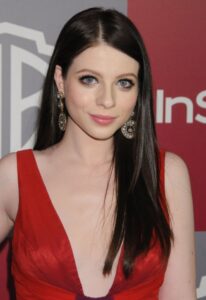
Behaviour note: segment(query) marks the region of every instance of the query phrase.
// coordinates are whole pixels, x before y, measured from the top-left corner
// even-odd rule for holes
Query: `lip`
[[[97,114],[97,115],[90,114],[91,117],[95,122],[99,124],[106,125],[112,123],[116,118],[116,117],[105,115],[101,115]]]

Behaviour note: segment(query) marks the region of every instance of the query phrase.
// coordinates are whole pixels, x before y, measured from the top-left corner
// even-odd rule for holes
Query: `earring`
[[[133,121],[134,112],[133,112],[129,120],[125,123],[124,124],[121,128],[121,131],[124,137],[128,139],[133,139],[135,134],[136,123],[134,119]]]
[[[58,107],[60,110],[59,116],[58,119],[58,125],[60,130],[64,132],[66,128],[66,126],[67,120],[66,115],[64,111],[64,107],[63,100],[64,96],[63,92],[59,91],[61,92],[58,91],[57,93]]]

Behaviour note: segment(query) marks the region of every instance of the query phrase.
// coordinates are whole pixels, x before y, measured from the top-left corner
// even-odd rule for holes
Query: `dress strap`
[[[29,179],[32,175],[32,164],[31,149],[27,149],[25,150],[21,150],[16,152],[17,165],[18,179],[19,182],[18,182],[21,187],[22,184],[22,180],[30,181],[29,180]]]

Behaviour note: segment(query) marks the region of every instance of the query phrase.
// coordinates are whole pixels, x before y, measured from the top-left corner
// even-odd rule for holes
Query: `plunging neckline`
[[[45,193],[47,201],[52,212],[56,219],[57,224],[61,231],[62,231],[64,240],[66,241],[66,245],[68,246],[68,253],[72,254],[70,255],[72,267],[71,267],[74,271],[73,275],[74,275],[76,283],[79,289],[79,294],[80,294],[86,298],[91,299],[102,299],[106,298],[111,295],[116,288],[117,283],[117,279],[123,276],[120,276],[122,263],[124,254],[124,250],[123,243],[121,246],[120,253],[117,264],[116,271],[113,281],[113,282],[109,290],[105,296],[95,297],[85,296],[84,291],[82,283],[80,279],[74,254],[71,242],[69,236],[66,231],[64,226],[56,210],[52,201],[48,190],[42,176],[35,156],[32,149],[30,151],[32,159],[33,159],[34,167],[35,172],[36,170],[37,178],[39,181],[44,193]],[[68,254],[68,258],[69,260],[69,256]]]

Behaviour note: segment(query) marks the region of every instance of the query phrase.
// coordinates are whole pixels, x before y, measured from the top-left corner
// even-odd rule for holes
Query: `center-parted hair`
[[[160,187],[159,152],[156,137],[153,110],[153,104],[151,74],[148,56],[142,38],[134,24],[123,14],[113,9],[106,9],[94,7],[76,14],[65,24],[57,40],[50,62],[43,89],[42,101],[36,142],[34,149],[41,150],[57,143],[62,139],[64,133],[59,129],[58,122],[57,89],[54,79],[55,66],[59,65],[62,69],[63,76],[66,77],[69,68],[76,56],[86,49],[103,42],[135,59],[139,64],[138,82],[139,90],[135,109],[136,131],[135,138],[131,140],[124,139],[119,129],[114,136],[114,148],[113,163],[115,168],[116,204],[114,219],[114,226],[108,251],[103,271],[104,275],[110,273],[114,259],[123,241],[124,251],[123,270],[126,277],[131,274],[135,260],[139,255],[144,254],[151,248],[155,236],[162,249],[162,258],[168,259],[171,247],[171,242],[173,235],[162,207]]]

